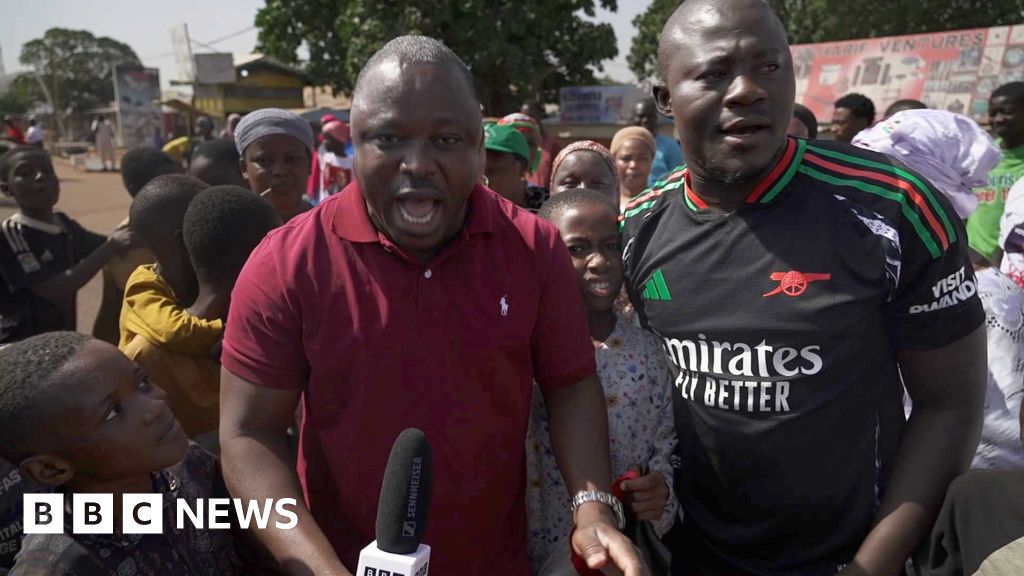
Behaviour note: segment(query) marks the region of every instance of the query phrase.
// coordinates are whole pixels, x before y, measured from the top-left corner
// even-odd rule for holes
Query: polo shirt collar
[[[746,199],[746,204],[768,204],[776,199],[794,177],[802,161],[807,145],[805,140],[788,137],[785,149],[780,159],[768,174],[754,189]],[[692,189],[690,185],[690,173],[687,169],[684,176],[685,186],[684,200],[692,210],[707,209],[707,205]]]
[[[332,223],[332,231],[338,236],[348,241],[360,243],[380,243],[384,237],[369,218],[364,196],[357,182],[352,182],[340,193]],[[499,209],[498,202],[484,186],[478,183],[467,200],[468,206],[467,216],[463,230],[470,235],[497,231],[499,223],[498,214]]]

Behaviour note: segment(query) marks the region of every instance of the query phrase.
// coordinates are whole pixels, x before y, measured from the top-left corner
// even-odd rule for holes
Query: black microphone
[[[384,475],[378,506],[376,525],[376,540],[361,551],[356,576],[424,576],[428,573],[430,548],[420,542],[426,527],[431,489],[431,452],[425,434],[416,428],[408,428],[399,435],[392,448]]]

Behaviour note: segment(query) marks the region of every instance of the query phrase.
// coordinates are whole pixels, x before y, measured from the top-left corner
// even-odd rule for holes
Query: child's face
[[[59,198],[60,188],[52,163],[47,155],[42,152],[26,152],[20,154],[15,158],[7,175],[7,180],[3,187],[4,194],[14,198],[22,211],[29,212],[44,212],[52,210]]]
[[[146,474],[174,465],[184,457],[188,444],[187,437],[165,401],[165,393],[150,381],[143,371],[114,347],[101,341],[89,342],[56,376],[66,380],[64,397],[55,399],[55,424],[58,428],[59,446],[56,451],[73,466],[75,482],[90,480],[94,482],[123,480]]]
[[[281,214],[293,213],[299,206],[306,191],[311,161],[310,153],[302,142],[295,138],[281,134],[274,134],[260,138],[247,147],[240,164],[250,189],[259,194],[269,191],[265,196]]]
[[[568,247],[587,309],[592,312],[605,312],[611,310],[623,284],[621,237],[618,232],[617,217],[610,208],[585,205],[564,210],[554,220],[563,241]]]
[[[615,186],[614,176],[611,172],[608,165],[598,154],[584,150],[567,155],[559,165],[557,173],[553,175],[552,184],[553,194],[561,193],[573,188],[586,188],[602,194],[617,203],[619,196],[619,191]]]

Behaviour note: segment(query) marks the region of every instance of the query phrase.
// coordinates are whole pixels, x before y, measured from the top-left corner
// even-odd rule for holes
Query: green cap
[[[519,157],[528,165],[530,164],[530,152],[528,143],[525,137],[517,130],[513,126],[493,124],[485,127],[486,136],[485,149],[494,151],[513,154]]]

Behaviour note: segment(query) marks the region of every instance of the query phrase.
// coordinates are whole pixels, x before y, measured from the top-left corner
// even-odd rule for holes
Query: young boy
[[[101,303],[93,329],[93,336],[108,343],[116,344],[118,340],[118,326],[125,286],[130,276],[138,266],[155,263],[155,257],[149,248],[140,246],[112,258],[103,270],[103,291]],[[139,147],[128,151],[121,160],[121,171],[122,181],[130,197],[134,199],[142,188],[156,177],[167,174],[176,174],[181,172],[180,165],[168,155],[155,148]],[[128,226],[127,216],[120,226]]]
[[[124,303],[121,310],[119,347],[123,350],[136,335],[143,335],[153,343],[178,347],[184,352],[209,355],[217,343],[217,338],[203,338],[209,331],[208,323],[186,315],[183,309],[194,302],[197,292],[197,280],[183,242],[183,222],[185,213],[191,200],[207,187],[203,182],[184,175],[166,175],[157,178],[145,186],[135,199],[130,210],[131,227],[154,253],[157,264],[141,266],[134,271],[126,286]]]
[[[126,227],[117,227],[109,238],[86,230],[80,224],[64,214],[53,210],[59,199],[60,187],[50,159],[45,151],[29,146],[19,146],[8,151],[0,160],[0,193],[15,199],[19,210],[0,225],[3,233],[0,245],[0,344],[25,338],[31,335],[54,330],[74,330],[76,326],[76,292],[115,255],[136,246],[132,234]]]
[[[185,499],[193,509],[201,498],[212,498],[218,463],[209,453],[189,442],[158,387],[151,383],[146,374],[111,345],[74,332],[55,332],[39,335],[0,349],[0,457],[20,465],[20,470],[37,483],[62,493],[67,504],[78,493],[113,493],[114,508],[113,535],[72,534],[71,516],[66,514],[63,533],[26,535],[11,575],[60,574],[70,576],[125,574],[173,574],[212,575],[236,573],[238,560],[228,531],[196,529],[186,521],[184,530],[175,530],[175,499]],[[141,535],[121,533],[121,495],[128,493],[162,493],[165,502],[162,534]]]
[[[268,108],[248,113],[239,123],[235,131],[235,143],[241,157],[240,166],[251,190],[268,199],[275,207],[284,222],[313,207],[305,198],[315,142],[312,130],[307,122],[295,114],[280,109]]]
[[[188,172],[189,175],[211,186],[228,185],[247,187],[247,183],[239,167],[240,157],[233,139],[225,139],[221,138],[200,144],[193,153]]]
[[[234,186],[215,186],[200,192],[190,204],[184,218],[183,239],[198,280],[198,295],[192,305],[181,314],[190,321],[181,323],[187,330],[180,339],[171,335],[170,341],[200,338],[203,342],[222,339],[231,293],[238,275],[251,252],[269,231],[280,224],[280,218],[271,203],[246,189]],[[190,438],[216,431],[218,424],[220,365],[218,359],[207,352],[198,354],[185,351],[180,347],[151,341],[144,335],[134,335],[123,348],[124,353],[155,378],[167,394],[168,403]],[[217,447],[212,436],[203,438],[203,445]]]
[[[673,476],[670,459],[677,442],[672,413],[672,380],[662,347],[656,337],[638,328],[613,310],[623,284],[622,246],[617,224],[618,210],[616,203],[601,193],[585,189],[572,189],[553,197],[541,209],[539,215],[555,224],[570,253],[586,308],[598,369],[607,404],[612,472],[619,478],[628,471],[643,473],[639,478],[622,482],[622,490],[637,522],[648,522],[659,539],[675,522],[678,504],[670,488]],[[571,500],[557,465],[549,435],[547,415],[542,396],[535,390],[527,445],[529,550],[534,573],[553,574],[568,560],[567,539],[574,525],[567,503]]]

